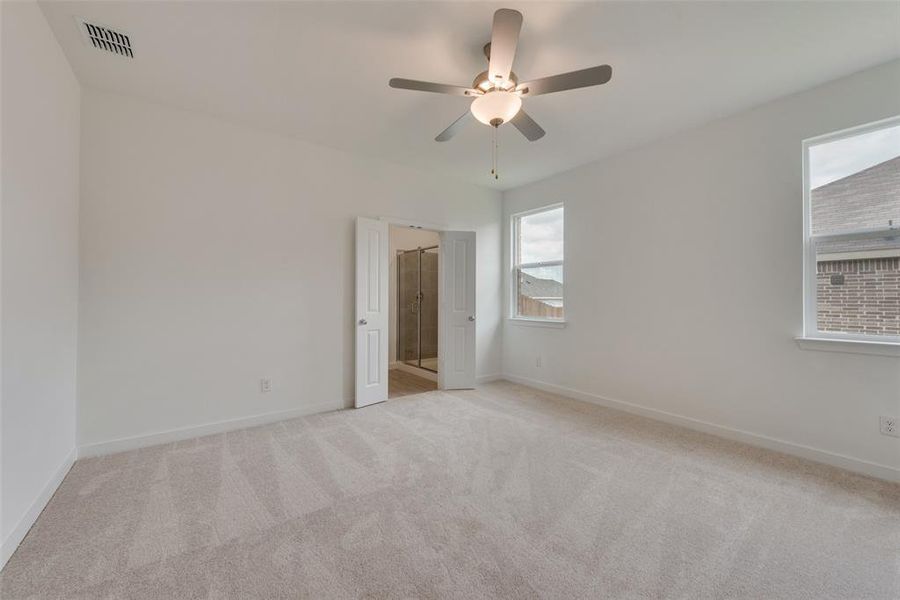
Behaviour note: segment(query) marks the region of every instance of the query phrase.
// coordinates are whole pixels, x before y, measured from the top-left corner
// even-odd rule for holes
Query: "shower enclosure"
[[[398,361],[437,373],[438,333],[438,245],[410,250],[400,250],[397,255],[398,275],[398,288],[397,351]]]

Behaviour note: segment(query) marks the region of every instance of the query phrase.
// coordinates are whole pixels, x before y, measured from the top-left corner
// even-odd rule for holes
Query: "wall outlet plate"
[[[895,417],[881,416],[879,418],[880,432],[881,434],[900,438],[900,419]]]
[[[260,391],[263,393],[271,392],[272,388],[272,383],[271,379],[267,378],[261,378],[260,381]]]

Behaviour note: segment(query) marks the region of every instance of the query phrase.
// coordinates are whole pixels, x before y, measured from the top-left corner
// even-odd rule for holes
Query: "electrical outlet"
[[[260,392],[265,393],[271,392],[272,388],[272,383],[271,379],[267,378],[261,378],[260,381]]]
[[[900,437],[900,423],[898,423],[898,419],[894,417],[882,416],[879,419],[880,429],[880,433],[884,435],[896,437]]]
[[[542,358],[539,354],[536,358],[535,363],[536,368],[541,368],[542,366]]]

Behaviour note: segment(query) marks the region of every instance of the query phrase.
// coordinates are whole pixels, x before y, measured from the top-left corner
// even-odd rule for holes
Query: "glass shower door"
[[[400,253],[397,258],[398,270],[398,319],[397,352],[398,360],[418,366],[418,251]]]
[[[438,292],[438,256],[436,247],[402,251],[398,255],[398,320],[397,351],[398,359],[410,365],[437,372]]]

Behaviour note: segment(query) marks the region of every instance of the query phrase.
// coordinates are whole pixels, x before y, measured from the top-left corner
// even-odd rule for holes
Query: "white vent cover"
[[[87,43],[98,49],[103,50],[125,57],[132,58],[134,57],[130,39],[128,35],[118,32],[107,27],[95,24],[82,20],[80,22],[82,32],[86,39]]]

